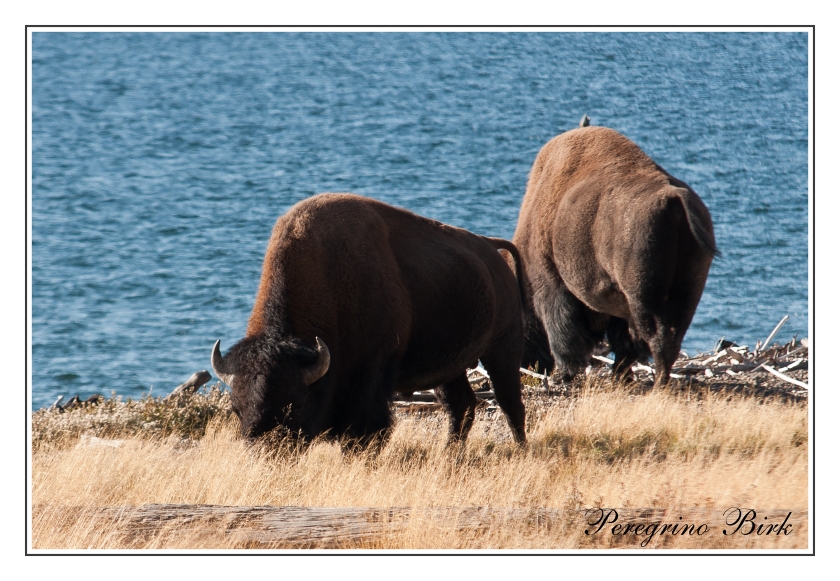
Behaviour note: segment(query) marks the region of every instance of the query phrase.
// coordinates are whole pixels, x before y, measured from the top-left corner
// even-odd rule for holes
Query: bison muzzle
[[[504,240],[481,237],[374,200],[350,194],[322,194],[300,202],[278,219],[269,242],[256,300],[244,337],[223,356],[217,342],[210,357],[215,374],[232,388],[231,402],[245,437],[255,437],[281,426],[307,441],[322,434],[364,444],[385,439],[392,424],[391,400],[394,394],[433,388],[450,415],[450,441],[464,440],[473,422],[476,400],[465,371],[481,361],[490,376],[496,398],[518,442],[525,441],[525,416],[518,371],[523,349],[521,302],[524,290],[498,249],[510,251],[519,266],[517,249]]]
[[[525,309],[525,366],[537,363],[544,369],[554,369],[554,378],[567,381],[588,365],[595,346],[606,336],[615,355],[614,376],[625,378],[634,362],[653,355],[657,386],[667,382],[681,344],[701,297],[713,257],[717,254],[712,222],[706,206],[689,186],[667,173],[631,141],[614,130],[585,125],[557,136],[544,145],[533,164],[513,241],[521,253],[530,302]]]

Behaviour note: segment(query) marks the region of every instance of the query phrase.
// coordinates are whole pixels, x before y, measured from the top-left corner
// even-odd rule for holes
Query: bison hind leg
[[[477,399],[469,383],[465,372],[435,389],[435,394],[450,416],[450,428],[448,444],[464,442],[474,422]]]
[[[667,327],[663,324],[660,328],[660,332],[651,341],[651,349],[653,353],[655,372],[655,388],[663,387],[670,382],[670,376],[673,366],[679,355],[679,351],[683,332],[681,333],[676,329]]]
[[[531,313],[526,312],[523,316],[524,344],[523,355],[521,361],[522,367],[529,367],[544,374],[549,374],[553,371],[555,363],[547,335],[542,322],[535,316]]]
[[[542,318],[555,364],[553,377],[564,382],[570,381],[587,367],[596,345],[603,339],[608,323],[608,316],[594,311],[578,299],[562,283],[553,295],[545,298]]]
[[[523,445],[526,441],[525,426],[525,409],[521,395],[521,389],[520,374],[515,350],[498,350],[481,358],[492,382],[495,398],[506,417],[516,442]]]
[[[655,373],[654,388],[662,387],[670,381],[670,372],[678,356],[682,339],[688,325],[677,326],[673,324],[671,317],[651,309],[645,310],[638,309],[636,314],[639,322],[635,330],[640,339],[645,341],[653,358]]]
[[[614,379],[623,382],[630,378],[632,365],[638,361],[646,360],[651,354],[647,344],[636,341],[631,335],[628,322],[624,319],[611,316],[607,329],[607,336],[610,347],[615,356],[615,362],[612,370]]]

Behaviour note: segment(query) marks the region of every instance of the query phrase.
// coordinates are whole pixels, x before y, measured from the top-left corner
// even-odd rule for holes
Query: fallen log
[[[118,529],[124,544],[129,545],[166,532],[195,537],[203,535],[252,548],[332,549],[365,546],[406,529],[414,522],[425,528],[431,523],[461,530],[479,531],[502,526],[525,526],[532,530],[559,530],[578,529],[581,533],[595,524],[601,509],[518,508],[478,506],[460,507],[393,507],[387,508],[355,507],[247,506],[234,506],[191,504],[148,504],[137,506],[93,507],[33,505],[33,518],[52,512],[64,515],[66,522],[84,522],[107,529]],[[723,528],[726,524],[723,508],[618,508],[622,524],[679,523],[706,523],[709,527]],[[759,510],[754,511],[773,522],[785,521],[798,529],[807,529],[807,510]],[[640,538],[634,537],[630,544],[636,545]]]

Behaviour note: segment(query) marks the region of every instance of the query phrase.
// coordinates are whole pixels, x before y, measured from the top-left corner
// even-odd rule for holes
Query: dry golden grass
[[[337,547],[387,549],[506,549],[639,548],[645,536],[613,535],[606,528],[596,535],[583,534],[588,527],[582,510],[594,507],[671,509],[663,523],[706,522],[712,530],[704,535],[656,535],[646,547],[691,549],[808,548],[808,406],[718,394],[634,393],[605,384],[586,388],[577,397],[560,400],[527,399],[529,444],[521,449],[513,444],[501,414],[481,412],[466,444],[460,449],[445,448],[446,423],[443,413],[400,416],[392,436],[379,455],[343,454],[338,444],[322,441],[301,449],[287,444],[273,450],[247,446],[239,437],[235,418],[217,416],[197,440],[134,437],[115,447],[59,439],[37,445],[32,458],[33,549],[204,548],[251,548],[284,546],[258,543],[224,531],[224,527],[163,525],[138,536],[120,519],[96,520],[97,508],[171,503],[238,506],[409,507],[413,511],[400,527],[386,527],[380,535],[346,541]],[[725,510],[731,507],[757,510],[756,525],[766,510],[794,511],[791,535],[723,535]],[[467,526],[427,507],[491,507],[499,509],[560,509],[569,518],[548,522],[518,517]]]

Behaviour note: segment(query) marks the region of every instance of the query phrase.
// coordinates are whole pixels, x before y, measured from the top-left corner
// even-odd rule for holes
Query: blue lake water
[[[575,127],[583,114],[628,136],[671,173],[691,185],[710,208],[722,257],[713,262],[706,290],[682,347],[689,352],[709,351],[721,335],[745,345],[764,338],[784,314],[791,317],[778,338],[808,335],[808,40],[805,32],[452,33],[317,33],[34,32],[32,38],[32,201],[31,206],[32,408],[46,407],[60,394],[164,395],[196,370],[208,368],[211,346],[220,337],[225,350],[242,337],[254,299],[267,241],[275,219],[296,202],[322,191],[357,192],[484,235],[512,238],[530,167],[539,148],[554,135]]]

